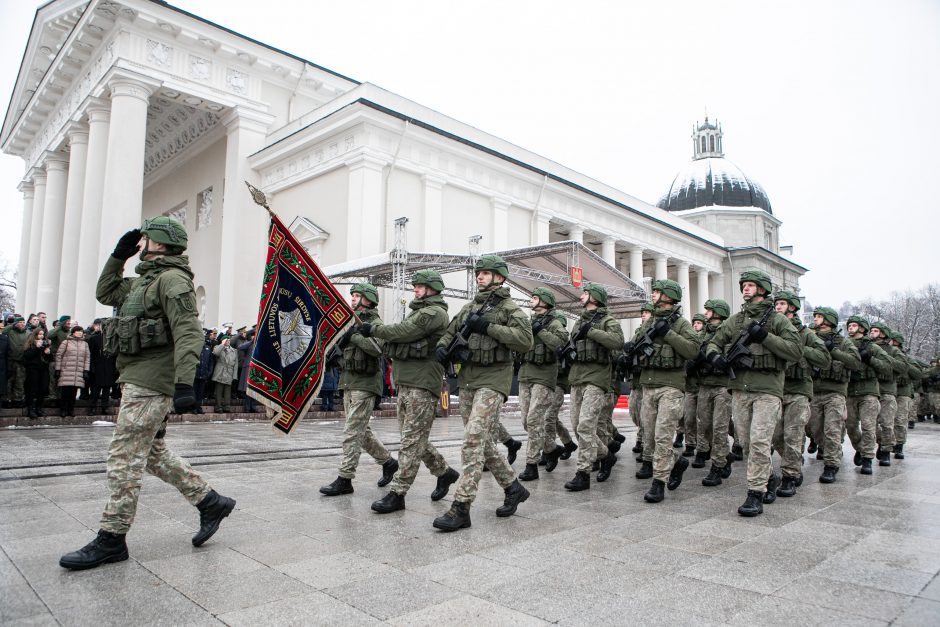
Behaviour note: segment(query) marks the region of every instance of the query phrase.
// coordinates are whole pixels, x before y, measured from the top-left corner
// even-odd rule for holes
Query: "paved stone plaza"
[[[150,477],[145,478],[136,522],[128,538],[131,560],[80,573],[60,569],[57,558],[92,539],[106,496],[103,460],[111,430],[105,426],[0,430],[0,625],[372,624],[431,625],[629,624],[940,625],[940,426],[921,423],[910,433],[905,460],[861,478],[847,455],[835,485],[819,484],[822,461],[808,460],[804,469],[807,479],[796,498],[779,500],[754,520],[735,514],[745,495],[742,464],[721,487],[705,489],[699,484],[707,469],[690,469],[681,487],[656,506],[641,501],[649,482],[634,479],[635,466],[627,446],[610,480],[582,493],[568,494],[561,486],[574,474],[574,460],[562,461],[555,472],[527,485],[533,495],[511,519],[495,518],[503,493],[487,474],[472,512],[473,528],[446,535],[431,528],[431,520],[449,507],[450,498],[431,503],[432,477],[423,469],[407,499],[407,510],[380,517],[368,505],[386,492],[374,485],[381,471],[364,456],[353,496],[321,497],[317,488],[335,478],[342,423],[307,421],[289,439],[274,434],[266,423],[173,424],[166,438],[177,451],[188,457],[218,491],[238,499],[237,509],[207,545],[195,550],[189,541],[198,526],[198,512],[171,488]],[[431,437],[451,464],[459,468],[460,418],[438,419]],[[372,424],[385,443],[397,450],[397,421],[379,418]],[[619,411],[615,419],[632,444],[634,429]],[[517,414],[503,421],[517,437],[523,435]]]

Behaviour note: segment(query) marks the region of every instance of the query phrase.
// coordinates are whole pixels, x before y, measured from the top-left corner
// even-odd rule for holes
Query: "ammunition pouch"
[[[523,362],[530,363],[536,365],[543,365],[555,363],[557,361],[555,351],[551,349],[541,341],[536,340],[534,348],[523,355]]]
[[[820,371],[817,378],[825,380],[834,381],[840,383],[847,383],[852,377],[853,373],[841,362],[834,359],[829,369]]]
[[[505,363],[513,360],[512,351],[487,334],[471,333],[467,340],[469,355],[461,361],[477,365],[486,366],[496,363]],[[509,321],[509,311],[500,306],[485,313],[483,317],[487,321],[500,325],[507,325]]]
[[[426,337],[421,339],[406,343],[386,343],[385,348],[385,353],[389,358],[408,361],[409,360],[421,360],[428,359],[432,354],[430,337]]]
[[[754,343],[748,346],[752,355],[753,363],[750,370],[779,372],[784,371],[786,367],[786,362],[778,358],[761,344]]]
[[[678,356],[672,346],[667,343],[654,343],[653,352],[649,357],[641,354],[639,360],[641,365],[646,368],[657,369],[676,369],[685,367],[685,361]]]
[[[172,343],[168,320],[160,318],[139,318],[135,316],[119,316],[106,319],[103,323],[103,351],[111,355],[136,355],[147,349],[162,347]]]
[[[363,375],[371,375],[376,374],[379,370],[378,360],[374,357],[368,354],[357,346],[349,344],[343,352],[343,360],[344,368],[351,373]]]

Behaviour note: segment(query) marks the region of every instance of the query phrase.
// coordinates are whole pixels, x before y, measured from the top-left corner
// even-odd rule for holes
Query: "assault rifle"
[[[653,334],[659,320],[650,325],[646,331],[637,342],[627,342],[624,346],[624,351],[628,359],[632,361],[639,358],[641,354],[648,358],[652,356],[655,350],[654,345],[654,339],[658,336]],[[675,306],[669,316],[664,319],[667,325],[667,332],[675,323],[681,315],[681,306]]]
[[[471,333],[469,326],[471,319],[482,317],[496,306],[492,293],[479,309],[470,313],[461,325],[450,342],[445,349],[445,353],[441,362],[445,367],[448,377],[456,377],[454,363],[465,363],[470,358],[469,337]]]
[[[591,319],[580,326],[577,334],[569,339],[567,343],[556,351],[556,358],[559,363],[560,370],[568,370],[575,361],[577,357],[576,342],[584,338],[597,320],[601,316],[601,312],[597,311]]]
[[[744,369],[750,369],[753,365],[753,355],[748,347],[752,342],[754,322],[743,329],[738,338],[732,346],[725,358],[727,365],[727,371],[730,379],[734,380],[736,377],[733,366],[737,365]],[[759,328],[763,329],[772,315],[776,311],[771,304],[765,311],[761,318],[756,323]]]

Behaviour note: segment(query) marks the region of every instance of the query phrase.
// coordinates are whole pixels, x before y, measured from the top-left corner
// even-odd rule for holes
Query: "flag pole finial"
[[[273,210],[268,206],[267,198],[263,191],[262,191],[247,181],[245,181],[254,202],[258,205],[266,209],[273,218]]]

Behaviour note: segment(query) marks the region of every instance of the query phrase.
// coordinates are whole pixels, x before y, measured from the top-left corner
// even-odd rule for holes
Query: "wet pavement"
[[[189,541],[198,526],[198,513],[174,489],[147,475],[144,481],[136,523],[127,538],[131,559],[84,572],[66,572],[57,564],[59,556],[91,540],[107,497],[103,460],[112,429],[92,426],[0,429],[0,625],[372,624],[443,625],[561,624],[902,625],[940,625],[940,425],[920,423],[909,435],[905,459],[863,478],[852,464],[849,445],[836,484],[819,484],[822,462],[807,456],[804,483],[795,498],[779,499],[757,518],[745,519],[735,513],[745,496],[743,464],[735,464],[733,475],[716,489],[700,486],[707,469],[689,469],[681,486],[657,506],[642,502],[649,482],[634,479],[636,466],[628,449],[636,433],[625,412],[616,412],[615,421],[629,439],[610,480],[581,493],[567,493],[562,485],[574,475],[574,459],[561,462],[556,471],[526,485],[533,494],[512,518],[494,516],[504,494],[487,473],[471,512],[473,527],[447,535],[431,528],[431,519],[449,509],[451,495],[436,504],[428,499],[435,481],[424,468],[407,497],[407,510],[382,517],[368,507],[387,492],[375,486],[381,469],[364,455],[352,495],[328,498],[317,491],[336,476],[343,430],[341,421],[304,421],[290,437],[280,436],[260,421],[170,425],[167,442],[192,462],[218,492],[237,498],[237,508],[207,545],[195,549]],[[431,439],[458,470],[462,429],[459,416],[436,420]],[[374,419],[373,429],[392,451],[399,447],[396,419]],[[524,437],[517,414],[507,413],[503,423],[517,437]],[[513,466],[522,471],[524,455]]]

